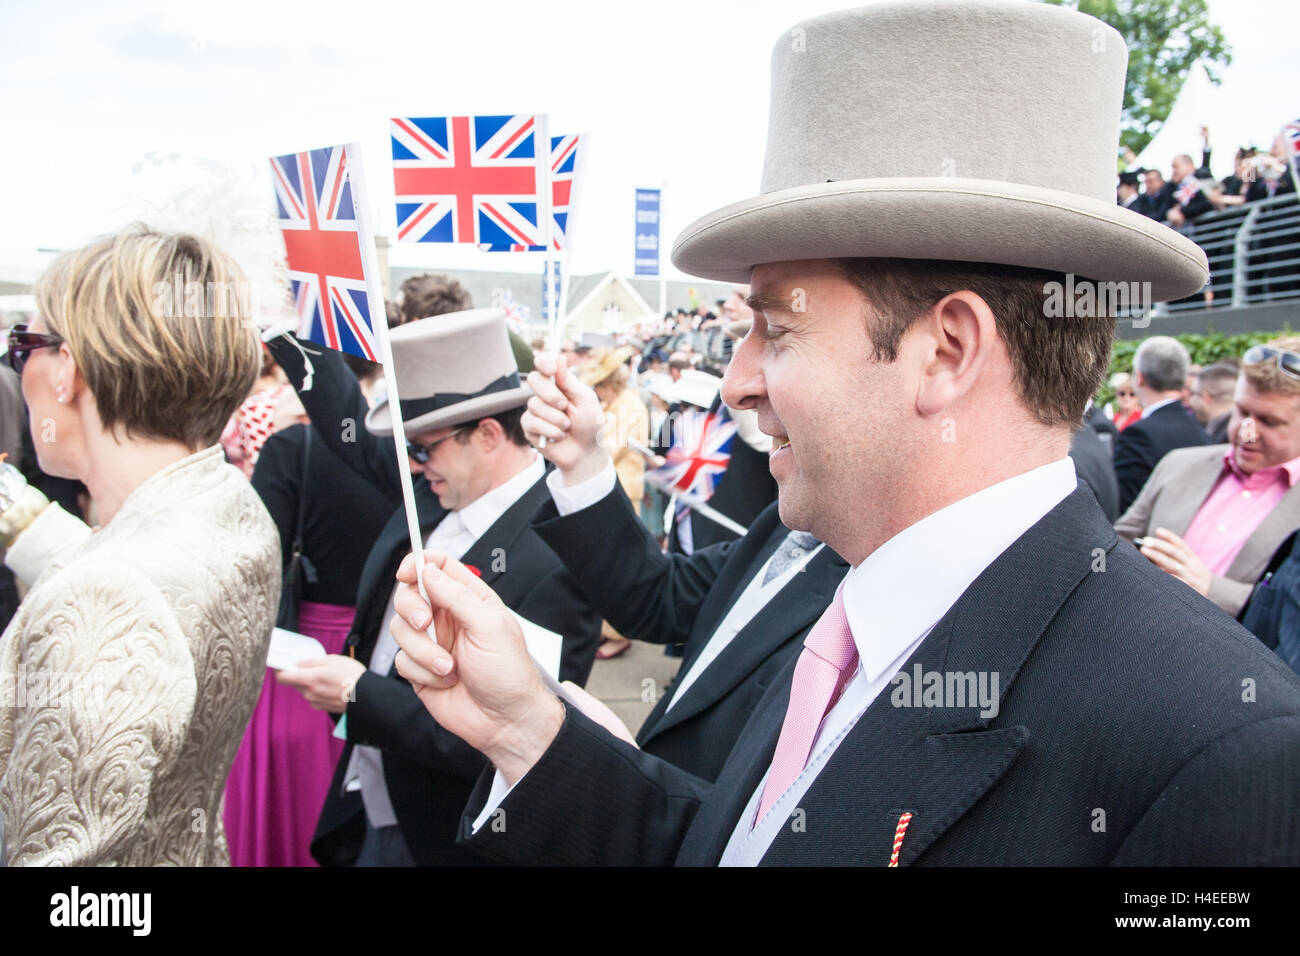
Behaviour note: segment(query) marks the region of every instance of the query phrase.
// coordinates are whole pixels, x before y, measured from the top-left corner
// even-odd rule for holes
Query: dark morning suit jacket
[[[1074,463],[1077,475],[1089,486],[1106,516],[1112,522],[1119,516],[1117,483],[1115,477],[1110,445],[1098,430],[1085,426],[1075,432],[1072,438],[1069,454]]]
[[[538,535],[558,554],[603,616],[624,636],[654,643],[687,643],[678,679],[688,673],[735,602],[787,535],[774,503],[759,515],[744,538],[707,547],[688,556],[662,553],[617,483],[613,491],[593,506],[561,518],[552,502],[543,506],[533,521]],[[645,750],[709,781],[715,778],[759,699],[793,654],[797,654],[809,629],[829,604],[848,566],[836,553],[825,547],[738,633],[669,711],[671,692],[664,693],[638,733],[637,742]]]
[[[359,792],[343,793],[344,777],[355,744],[372,745],[383,751],[384,774],[397,820],[414,859],[421,865],[473,864],[477,858],[454,843],[460,812],[485,762],[483,756],[443,729],[427,713],[411,686],[392,669],[384,677],[366,670],[347,709],[347,744],[341,757],[312,842],[312,854],[323,864],[346,864],[355,859],[364,835],[364,811]],[[540,479],[479,538],[460,560],[477,569],[506,605],[533,622],[564,635],[559,678],[585,684],[600,639],[600,619],[560,561],[531,528],[532,514],[551,494]],[[352,467],[391,493],[396,484],[396,456],[389,439],[381,439],[364,430],[365,402],[350,371],[335,352],[309,356],[314,368],[314,388],[300,394],[317,434]],[[395,583],[396,569],[410,548],[404,511],[400,507],[377,538],[358,582],[356,612],[346,646],[360,662],[369,663]],[[447,514],[422,476],[414,478],[415,498],[422,537],[427,537]],[[291,344],[272,351],[296,386],[301,385],[303,365]],[[348,418],[357,424],[354,431],[345,430]]]
[[[888,864],[900,814],[913,813],[900,852],[899,865],[1300,864],[1300,678],[1222,611],[1121,543],[1088,490],[1081,485],[987,567],[920,645],[903,670],[997,672],[1001,697],[998,715],[981,719],[979,709],[896,707],[887,686],[838,747],[801,802],[803,819],[777,836],[763,864]],[[622,742],[571,708],[551,748],[502,802],[509,829],[469,836],[471,822],[483,804],[492,778],[483,775],[462,821],[462,838],[481,851],[518,863],[714,865],[719,861],[735,825],[774,754],[789,697],[793,659],[759,704],[713,786]]]
[[[1136,498],[1156,465],[1165,454],[1176,448],[1208,444],[1208,438],[1199,424],[1177,400],[1158,409],[1146,418],[1139,419],[1119,433],[1114,446],[1114,469],[1119,488],[1119,510],[1122,515]]]

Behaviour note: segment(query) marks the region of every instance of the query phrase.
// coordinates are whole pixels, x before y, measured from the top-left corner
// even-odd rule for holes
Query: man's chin
[[[782,523],[788,530],[810,531],[812,522],[806,508],[800,507],[793,493],[782,490],[778,484],[778,513]]]

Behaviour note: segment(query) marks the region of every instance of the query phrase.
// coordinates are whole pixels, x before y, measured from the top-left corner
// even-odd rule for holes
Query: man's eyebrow
[[[753,311],[765,313],[772,312],[779,312],[792,313],[792,302],[791,297],[777,293],[767,292],[755,292],[747,296],[745,302]]]

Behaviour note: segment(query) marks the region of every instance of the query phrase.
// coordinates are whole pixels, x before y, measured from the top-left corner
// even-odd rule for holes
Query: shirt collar
[[[901,652],[939,621],[987,566],[1078,486],[1073,461],[1067,457],[985,488],[924,518],[894,536],[848,573],[841,585],[846,614],[866,677],[875,681]]]
[[[1143,408],[1141,415],[1143,419],[1147,418],[1156,411],[1165,406],[1180,400],[1176,397],[1159,401],[1149,406]]]
[[[1253,474],[1257,475],[1281,469],[1286,474],[1288,488],[1294,486],[1300,475],[1300,456],[1270,468],[1263,469]],[[1252,477],[1245,474],[1241,471],[1235,460],[1234,453],[1235,446],[1229,445],[1224,455],[1225,468],[1243,482]]]
[[[545,476],[545,466],[542,458],[533,451],[531,463],[506,482],[492,489],[456,512],[467,530],[476,539],[482,537],[494,523],[535,484]]]

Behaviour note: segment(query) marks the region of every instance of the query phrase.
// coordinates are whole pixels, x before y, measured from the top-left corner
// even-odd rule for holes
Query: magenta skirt
[[[266,669],[261,694],[237,754],[225,790],[224,822],[232,866],[317,866],[308,849],[344,743],[332,736],[335,724],[327,712],[314,710],[296,689],[276,682],[273,670]],[[320,641],[329,655],[342,653],[355,608],[303,601],[299,613],[299,631]]]

